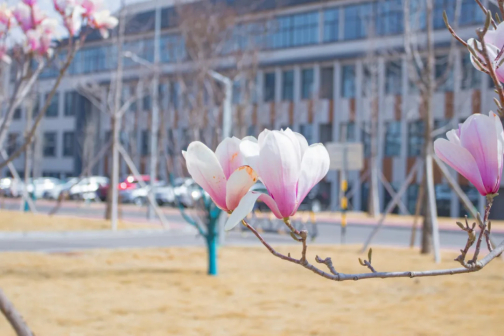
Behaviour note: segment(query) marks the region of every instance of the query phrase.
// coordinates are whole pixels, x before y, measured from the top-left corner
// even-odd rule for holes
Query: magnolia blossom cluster
[[[434,143],[434,148],[437,156],[472,183],[483,196],[492,196],[496,194],[500,187],[500,183],[503,169],[504,147],[504,133],[502,124],[499,117],[495,113],[490,112],[489,116],[481,114],[473,114],[462,124],[460,124],[458,129],[447,132],[447,139],[437,139]]]
[[[0,58],[6,62],[11,61],[6,54],[6,47],[5,42],[7,34],[11,28],[17,25],[22,31],[26,39],[25,47],[27,52],[31,52],[39,56],[51,55],[52,51],[52,42],[57,38],[58,22],[56,19],[48,17],[39,7],[36,0],[22,0],[13,8],[8,8],[6,4],[0,5]],[[115,17],[111,16],[109,11],[101,9],[103,4],[103,0],[53,0],[55,9],[61,16],[64,26],[70,36],[74,36],[84,24],[94,29],[98,29],[104,38],[107,38],[109,34],[108,30],[113,28],[117,25],[118,21]]]
[[[241,140],[237,138],[226,138],[221,142],[214,153],[205,145],[198,141],[192,142],[188,147],[187,152],[183,152],[190,175],[210,196],[220,209],[232,213],[224,227],[228,230],[233,228],[252,210],[255,203],[258,199],[266,204],[277,218],[288,218],[296,213],[301,203],[310,191],[327,173],[329,169],[329,155],[325,147],[321,144],[316,144],[309,146],[304,136],[288,129],[279,131],[264,130],[257,139],[253,137],[247,137]],[[267,189],[268,194],[248,190],[259,178]]]
[[[484,36],[484,41],[488,55],[492,63],[491,66],[493,67],[498,80],[504,83],[504,67],[500,66],[499,64],[503,56],[502,50],[504,46],[504,21],[503,23],[498,24],[496,29],[489,29]],[[473,65],[477,70],[484,72],[488,72],[489,70],[488,66],[485,62],[483,55],[477,51],[475,52],[479,55],[478,59],[471,53],[470,57]],[[467,41],[469,46],[476,50],[475,46],[482,51],[482,43],[472,38]]]

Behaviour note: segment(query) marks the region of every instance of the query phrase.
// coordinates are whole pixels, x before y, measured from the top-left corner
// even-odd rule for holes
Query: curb
[[[117,238],[128,237],[149,236],[162,235],[179,236],[198,233],[196,229],[189,226],[187,226],[181,229],[172,230],[158,229],[143,229],[123,230],[113,231],[107,230],[73,231],[49,231],[45,232],[41,231],[9,232],[10,233],[2,232],[0,234],[0,240],[4,240],[6,241],[14,239],[50,239],[79,238]]]

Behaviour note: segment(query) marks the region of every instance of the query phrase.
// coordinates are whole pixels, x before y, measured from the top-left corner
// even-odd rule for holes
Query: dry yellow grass
[[[283,335],[295,336],[324,335],[502,335],[504,328],[504,262],[496,260],[480,273],[420,279],[379,279],[339,283],[323,279],[299,267],[274,258],[261,247],[226,247],[219,250],[220,276],[212,277],[206,276],[206,254],[204,248],[182,248],[108,251],[92,251],[66,254],[0,253],[0,285],[17,306],[38,336],[79,335]],[[430,256],[420,256],[416,251],[378,248],[374,252],[374,262],[379,270],[423,269],[454,266],[454,253],[445,253],[443,264],[435,266]],[[338,270],[346,272],[361,272],[366,270],[357,263],[356,246],[339,247],[311,247],[311,255],[332,256]],[[0,319],[0,335],[11,336],[12,332],[6,322]],[[296,248],[283,246],[279,249],[285,253]]]
[[[52,216],[14,211],[4,210],[0,210],[0,231],[54,231],[87,230],[110,230],[111,226],[110,222],[102,219],[88,219],[75,217],[61,216]],[[149,227],[148,225],[142,224],[136,224],[127,222],[119,221],[118,226],[119,229],[136,229]]]

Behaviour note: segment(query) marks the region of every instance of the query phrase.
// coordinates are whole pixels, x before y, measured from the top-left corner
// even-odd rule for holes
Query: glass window
[[[282,72],[282,100],[287,101],[292,101],[294,98],[294,71],[292,70],[287,70]]]
[[[372,4],[366,3],[362,4],[347,6],[344,9],[344,39],[347,40],[359,39],[367,37],[368,24],[373,21],[371,20],[372,10]]]
[[[275,97],[275,74],[274,72],[264,73],[264,101],[267,102],[274,101]]]
[[[434,137],[433,136],[433,141],[439,138],[445,138],[445,136],[446,132],[450,130],[452,127],[449,128],[445,126],[447,126],[449,125],[451,120],[447,119],[438,119],[434,120],[434,130],[437,130],[446,127],[446,130],[438,134]]]
[[[300,125],[300,134],[302,134],[306,139],[309,145],[311,145],[313,142],[313,125],[311,124],[304,124]]]
[[[435,195],[436,199],[437,211],[438,216],[447,217],[451,217],[451,193],[452,195],[451,188],[446,184],[435,184]]]
[[[453,91],[454,84],[453,71],[453,62],[450,66],[449,61],[449,56],[448,55],[444,56],[440,56],[436,57],[435,62],[435,72],[436,80],[440,81],[437,90],[442,91]]]
[[[44,133],[43,142],[43,156],[46,157],[55,157],[57,152],[56,150],[57,142],[57,136],[56,132],[46,132]]]
[[[272,33],[268,38],[268,44],[270,48],[283,48],[296,46],[300,46],[318,43],[318,11],[278,17],[270,24],[274,27],[271,28]]]
[[[409,212],[413,214],[415,213],[419,190],[419,185],[417,184],[410,184],[407,189],[407,202],[406,206],[407,206]]]
[[[232,94],[232,100],[233,104],[239,104],[241,101],[241,96],[242,92],[241,87],[241,81],[239,80],[235,80],[233,81]]]
[[[75,115],[76,101],[76,94],[78,94],[74,91],[70,91],[72,92],[65,92],[64,100],[64,115],[67,116],[71,116]]]
[[[149,130],[142,130],[141,137],[141,155],[149,155],[149,152],[150,134]]]
[[[462,81],[461,85],[462,89],[479,88],[481,83],[482,73],[473,66],[471,62],[469,53],[464,53],[462,56],[462,60],[461,64],[462,70]]]
[[[321,69],[321,73],[320,94],[320,98],[325,99],[333,99],[333,92],[334,87],[333,83],[334,79],[334,71],[333,67],[324,67],[322,68]]]
[[[363,151],[364,157],[370,157],[371,153],[371,123],[369,122],[364,122],[362,123],[361,134],[361,141],[363,144]]]
[[[178,82],[171,82],[170,89],[170,101],[171,105],[174,109],[178,109],[180,104],[179,99],[180,86]]]
[[[433,17],[433,21],[434,29],[446,29],[446,26],[444,22],[443,16],[443,12],[446,12],[447,16],[449,22],[453,22],[455,14],[456,0],[434,0]]]
[[[142,100],[143,110],[146,111],[151,111],[152,109],[152,100],[150,95],[146,95],[148,96],[144,96]]]
[[[332,8],[324,11],[324,22],[323,41],[328,42],[337,41],[339,38],[339,8]]]
[[[403,32],[403,18],[404,14],[402,0],[386,0],[384,1],[380,1],[376,3],[376,15],[375,19],[376,27],[376,34],[381,36],[386,35],[390,35],[399,34]]]
[[[9,133],[8,135],[7,142],[7,146],[6,144],[7,149],[7,153],[9,156],[13,154],[18,148],[19,147],[18,140],[19,134],[17,133]]]
[[[22,115],[22,109],[20,108],[16,108],[14,112],[13,119],[16,120],[21,119]]]
[[[355,69],[355,65],[346,65],[342,67],[342,96],[346,98],[356,97],[355,96],[355,76],[356,78]]]
[[[46,117],[56,117],[58,116],[59,98],[59,93],[55,93],[52,98],[49,106],[46,112]],[[48,97],[48,95],[46,95],[46,100]]]
[[[473,25],[480,24],[484,22],[484,17],[483,13],[476,2],[473,0],[462,0],[461,7],[460,16],[459,21],[460,25]]]
[[[247,128],[247,135],[250,136],[257,136],[256,129],[256,125],[249,125]]]
[[[301,73],[301,98],[304,99],[311,99],[313,94],[314,88],[314,71],[311,67],[310,69],[303,69]]]
[[[158,87],[158,93],[159,105],[160,109],[165,110],[168,108],[168,98],[169,100],[168,93],[168,83],[160,83]]]
[[[340,135],[344,141],[351,142],[355,142],[356,140],[355,122],[347,122],[345,123],[341,123],[340,126]],[[343,134],[346,134],[346,139],[343,139]]]
[[[333,128],[332,123],[325,123],[319,125],[319,142],[325,144],[333,141]]]
[[[385,148],[384,155],[387,157],[391,157],[400,156],[401,146],[401,123],[398,121],[392,121],[387,123],[386,122],[385,143]]]
[[[424,141],[424,123],[422,120],[418,120],[409,123],[408,128],[408,156],[411,157],[420,156],[422,152]]]
[[[401,61],[388,61],[385,66],[385,76],[386,94],[400,94],[402,91],[402,70]]]
[[[409,22],[412,31],[422,31],[426,29],[426,0],[410,0],[410,18]]]
[[[62,155],[65,157],[73,156],[74,154],[75,140],[75,133],[71,131],[69,132],[64,132],[63,135],[63,151]]]
[[[173,34],[171,35],[167,35],[161,36],[160,41],[160,54],[161,62],[170,63],[184,61],[187,57],[184,38],[182,36]]]
[[[478,207],[480,194],[479,193],[475,187],[471,185],[467,185],[465,186],[461,186],[462,191],[466,194],[469,199],[476,209]],[[462,202],[459,201],[459,212],[458,217],[463,217],[467,215],[469,217],[471,216],[467,211],[464,206]]]

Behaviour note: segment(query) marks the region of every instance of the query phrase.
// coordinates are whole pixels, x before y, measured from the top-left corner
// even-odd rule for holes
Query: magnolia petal
[[[283,217],[288,217],[296,207],[296,191],[300,170],[300,163],[298,157],[299,149],[294,146],[290,138],[281,132],[277,131],[272,131],[266,136],[260,149],[258,168],[257,171],[269,193],[275,201]]]
[[[258,140],[253,136],[247,136],[243,138],[242,141],[250,141],[256,143],[258,143]]]
[[[238,205],[231,214],[228,219],[225,225],[224,229],[227,231],[232,229],[244,219],[253,209],[256,201],[260,197],[261,193],[255,192],[249,192],[243,196],[240,201]]]
[[[226,205],[228,210],[234,210],[238,205],[241,199],[249,190],[258,178],[257,174],[251,167],[247,166],[242,166],[233,172],[229,178],[226,184]]]
[[[280,131],[285,135],[291,140],[293,145],[296,149],[299,154],[299,164],[301,164],[301,162],[304,152],[307,148],[308,144],[304,136],[298,133],[294,132],[289,128],[285,129],[287,130]]]
[[[240,151],[240,139],[234,137],[230,138],[228,137],[223,140],[218,146],[215,153],[218,159],[226,177],[227,180],[231,174],[239,167],[245,164],[242,155]]]
[[[259,153],[260,152],[258,143],[253,141],[254,140],[245,139],[245,138],[241,141],[240,146],[240,151],[245,163],[251,167],[257,172],[258,172]]]
[[[490,111],[489,115],[491,116],[490,117],[493,121],[495,126],[498,142],[497,152],[498,162],[499,171],[502,172],[503,163],[504,157],[504,131],[503,127],[502,122],[499,116],[497,115],[492,111]],[[500,183],[502,175],[502,173],[498,175],[497,187],[500,187]]]
[[[502,168],[502,150],[499,151],[499,140],[497,136],[496,127],[493,118],[482,114],[474,114],[463,123],[460,136],[461,144],[464,148],[468,150],[474,159],[478,167],[482,182],[487,192],[496,192],[499,187],[497,183],[500,179]]]
[[[210,196],[219,208],[226,210],[226,178],[219,162],[215,154],[205,145],[199,141],[195,141],[190,144],[184,156],[186,160],[187,168],[194,181],[202,187]]]
[[[437,156],[443,161],[472,183],[483,196],[487,194],[483,185],[479,170],[475,160],[469,151],[463,147],[457,145],[445,139],[437,139],[434,143],[434,149]]]
[[[232,212],[227,221],[224,228],[227,231],[232,229],[244,219],[253,209],[255,204],[258,199],[264,202],[272,211],[277,218],[283,218],[281,215],[275,202],[269,195],[254,191],[250,191],[242,197],[236,209]]]
[[[267,129],[265,129],[259,134],[258,138],[258,142],[260,148],[261,146],[262,148],[263,142],[266,137],[271,131]]]
[[[449,141],[457,145],[461,146],[460,139],[458,135],[457,136],[458,132],[455,130],[451,130],[447,132],[446,135]]]
[[[309,146],[304,155],[301,166],[301,172],[298,184],[297,195],[297,206],[295,211],[290,215],[293,215],[301,203],[315,185],[326,176],[329,169],[330,161],[328,152],[324,145],[319,143]]]
[[[502,48],[504,45],[504,26],[501,22],[497,27],[497,29],[489,29],[486,33],[484,37],[484,41],[488,44],[494,45],[498,48]]]

